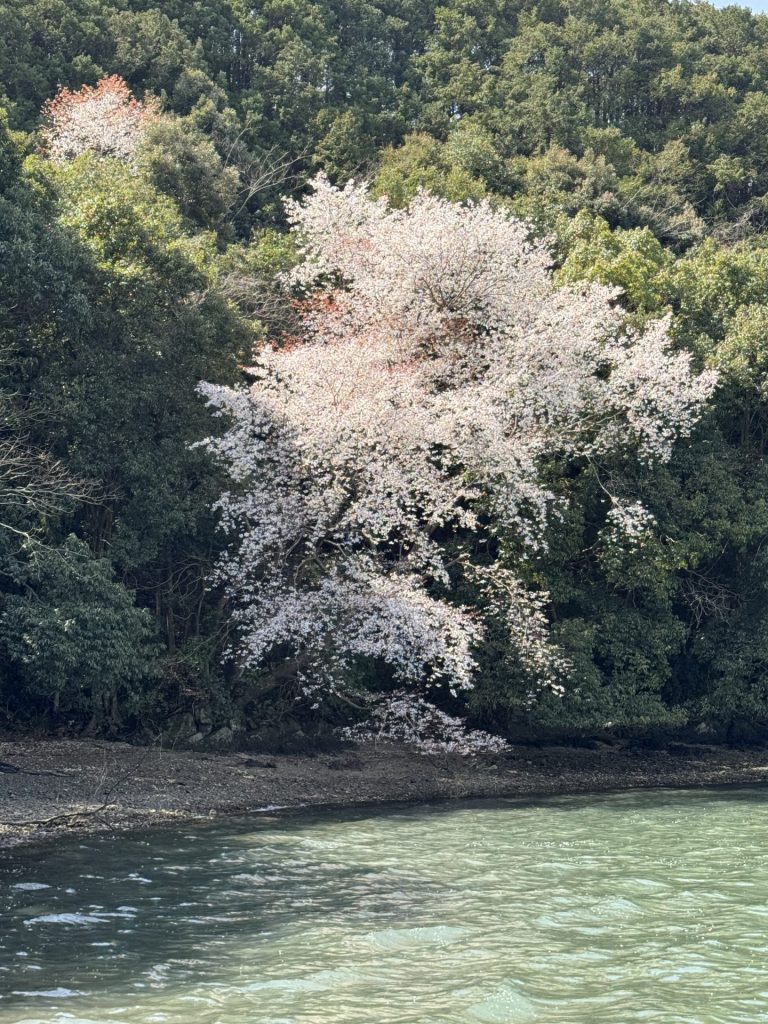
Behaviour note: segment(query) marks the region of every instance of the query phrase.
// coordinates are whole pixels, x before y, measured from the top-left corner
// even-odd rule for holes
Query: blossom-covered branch
[[[366,722],[342,730],[342,737],[360,742],[385,739],[413,745],[423,754],[455,754],[469,756],[479,753],[504,752],[508,744],[501,738],[480,730],[468,729],[462,719],[445,713],[417,694],[404,690],[371,695],[371,714]]]

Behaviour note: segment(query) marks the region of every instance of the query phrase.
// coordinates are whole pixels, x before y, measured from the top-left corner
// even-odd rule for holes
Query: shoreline
[[[598,750],[556,746],[538,748],[514,747],[508,753],[471,759],[454,756],[428,757],[393,744],[382,743],[309,756],[278,755],[239,751],[216,752],[134,747],[126,743],[86,740],[12,740],[0,741],[0,848],[17,847],[44,839],[246,815],[276,809],[365,806],[395,803],[502,797],[537,797],[664,788],[707,788],[734,785],[757,785],[768,780],[768,750],[739,750],[701,745],[671,744],[667,750],[653,751],[601,746]]]

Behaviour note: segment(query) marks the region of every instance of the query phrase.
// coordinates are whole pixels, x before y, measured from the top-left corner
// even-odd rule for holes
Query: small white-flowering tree
[[[142,101],[135,98],[124,80],[116,75],[103,78],[93,87],[85,85],[75,92],[64,87],[42,107],[43,127],[41,133],[48,154],[55,160],[70,160],[86,152],[130,162],[134,159],[140,142],[148,125],[159,116],[159,108],[156,98],[149,97]]]
[[[561,688],[566,667],[548,637],[545,594],[531,592],[505,563],[473,559],[471,539],[480,532],[515,537],[521,558],[543,549],[555,499],[541,480],[540,461],[554,455],[588,459],[624,448],[641,460],[666,460],[676,439],[690,431],[715,383],[711,373],[693,374],[687,353],[672,351],[663,319],[641,333],[627,329],[615,301],[618,292],[596,285],[555,289],[546,245],[531,239],[528,226],[486,203],[456,205],[423,193],[402,211],[371,201],[364,186],[335,188],[319,176],[308,199],[288,206],[303,260],[286,284],[303,291],[301,334],[258,351],[248,389],[201,386],[210,403],[229,422],[227,432],[204,443],[227,466],[233,486],[218,502],[223,524],[233,541],[219,568],[233,601],[238,629],[237,653],[247,667],[275,666],[317,700],[329,692],[343,692],[359,660],[385,664],[402,689],[388,710],[376,712],[377,732],[418,738],[419,688],[443,683],[454,692],[472,685],[475,652],[489,615],[504,622],[514,649],[536,688]],[[477,607],[463,607],[450,596],[457,575],[472,581],[483,596]],[[479,734],[464,747],[483,746]],[[426,745],[435,750],[434,727]]]

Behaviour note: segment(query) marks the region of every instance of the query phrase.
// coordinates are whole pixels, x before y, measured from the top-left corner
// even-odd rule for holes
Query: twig
[[[45,819],[0,820],[0,825],[11,827],[47,827],[94,817],[99,818],[106,827],[111,828],[108,822],[99,816],[116,805],[117,801],[113,797],[117,789],[135,774],[147,759],[153,748],[149,747],[145,753],[129,768],[119,776],[104,793],[102,801],[98,806],[80,809],[55,815]],[[101,787],[104,775],[94,791],[94,795]]]

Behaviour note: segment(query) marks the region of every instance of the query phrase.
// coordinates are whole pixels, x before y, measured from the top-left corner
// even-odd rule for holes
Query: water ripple
[[[768,847],[764,843],[768,789],[724,793],[655,793],[398,809],[380,813],[290,813],[233,825],[63,843],[36,851],[5,851],[0,859],[0,1024],[417,1024],[751,1024],[768,1018]]]

